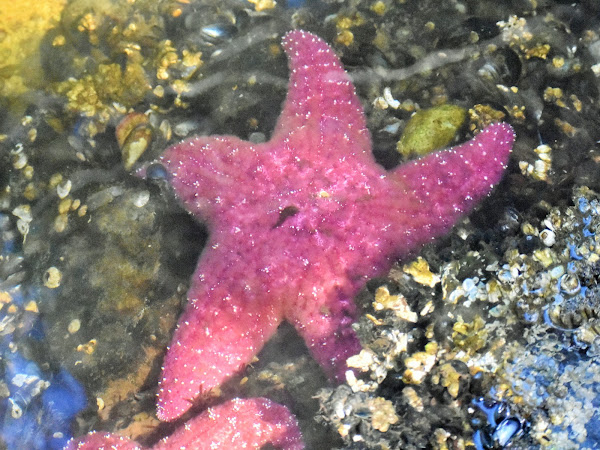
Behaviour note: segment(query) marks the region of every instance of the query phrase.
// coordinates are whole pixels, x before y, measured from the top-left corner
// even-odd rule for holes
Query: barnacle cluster
[[[82,385],[65,369],[50,369],[47,362],[35,355],[46,350],[46,345],[31,339],[33,335],[41,339],[43,335],[40,324],[40,306],[51,289],[55,289],[60,283],[60,273],[49,267],[44,285],[35,287],[30,284],[31,272],[26,268],[21,236],[22,230],[28,228],[30,212],[22,205],[14,208],[12,213],[20,223],[21,231],[7,213],[0,213],[0,413],[3,418],[0,435],[8,448],[61,448],[71,436],[70,420],[85,407],[86,397]]]
[[[514,446],[550,445],[556,448],[574,448],[594,442],[599,417],[593,405],[598,399],[597,384],[600,379],[600,365],[597,358],[600,341],[598,283],[600,276],[600,196],[587,188],[575,188],[572,207],[553,208],[537,226],[523,221],[516,239],[525,241],[533,237],[533,243],[520,249],[508,244],[503,256],[484,250],[458,250],[451,261],[440,261],[433,252],[424,251],[425,258],[392,271],[388,279],[367,294],[368,311],[359,323],[364,349],[347,362],[360,373],[347,372],[347,384],[333,390],[322,391],[323,419],[333,424],[350,448],[366,444],[368,448],[416,448],[423,445],[438,448],[461,447],[475,442],[479,449],[507,445],[510,441]],[[373,401],[385,401],[395,406],[383,431],[380,414],[376,417],[369,408]],[[455,231],[455,239],[465,239],[469,233],[467,224]],[[430,284],[431,273],[438,277]],[[509,243],[516,236],[506,236]]]
[[[153,2],[99,2],[75,1],[66,5],[60,24],[46,38],[47,55],[42,56],[50,76],[54,81],[49,88],[55,94],[65,99],[67,115],[62,118],[63,126],[79,122],[77,136],[94,147],[95,137],[117,121],[130,122],[129,116],[137,117],[146,112],[155,111],[166,112],[171,108],[186,107],[180,95],[187,90],[187,83],[203,64],[202,51],[192,44],[185,44],[176,48],[166,29],[168,24],[160,14],[179,15],[171,1]],[[164,125],[160,128],[160,120],[156,119],[154,123],[141,127],[141,131],[126,127],[132,134],[121,132],[118,138],[125,166],[128,170],[150,145],[153,135],[158,133],[160,146],[170,138],[170,129]],[[70,60],[59,66],[53,60],[59,56],[70,55]],[[143,106],[147,109],[134,112],[135,107]]]

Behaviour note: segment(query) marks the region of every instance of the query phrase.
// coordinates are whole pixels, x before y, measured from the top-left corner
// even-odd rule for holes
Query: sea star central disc
[[[431,155],[388,172],[375,163],[363,110],[352,85],[337,56],[323,40],[305,31],[292,31],[282,41],[291,69],[288,95],[271,141],[258,145],[230,136],[194,137],[168,149],[161,160],[172,176],[172,185],[188,210],[209,224],[210,240],[201,256],[188,293],[189,302],[177,328],[165,360],[158,399],[158,417],[170,421],[185,413],[200,393],[215,387],[250,362],[284,319],[293,324],[318,362],[331,377],[341,378],[346,368],[345,359],[361,349],[351,325],[355,319],[354,296],[369,278],[387,271],[394,261],[446,231],[500,181],[514,138],[512,129],[503,123],[490,126],[467,144]]]

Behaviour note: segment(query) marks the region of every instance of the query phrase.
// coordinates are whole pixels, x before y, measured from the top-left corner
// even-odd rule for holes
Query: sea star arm
[[[114,434],[106,432],[100,432],[94,431],[82,437],[71,439],[64,448],[63,450],[141,450],[144,448],[137,443],[127,438]]]
[[[247,177],[260,170],[259,157],[255,146],[234,136],[195,136],[172,146],[161,156],[160,160],[170,174],[170,181],[180,200],[190,212],[203,218],[212,227],[214,217],[232,213],[235,208],[246,199],[260,193],[247,183]]]
[[[327,290],[320,291],[318,301],[300,296],[286,314],[286,319],[293,324],[306,343],[313,356],[319,363],[328,376],[339,381],[343,381],[345,372],[347,370],[346,361],[349,357],[359,353],[362,347],[351,325],[355,320],[356,309],[353,296],[343,291],[341,287],[332,286]],[[298,303],[302,303],[302,307],[298,307]]]
[[[370,138],[362,106],[348,75],[342,66],[337,56],[325,41],[310,33],[298,29],[287,33],[282,42],[289,59],[290,73],[289,88],[286,100],[272,139],[276,141],[307,125],[311,126],[311,133],[324,139],[338,140],[338,145],[331,146],[320,143],[322,149],[346,158],[358,156],[370,161]],[[308,146],[296,147],[297,157],[310,159],[319,156],[316,148]],[[339,145],[340,138],[353,144],[352,146]]]
[[[236,399],[209,409],[197,417],[191,420],[184,426],[155,446],[153,450],[169,450],[177,448],[191,448],[200,450],[221,449],[241,450],[246,449],[258,449],[267,444],[271,444],[277,448],[288,450],[302,450],[304,446],[299,428],[295,418],[287,408],[264,398],[253,398],[249,399]]]
[[[188,305],[178,323],[170,348],[165,357],[157,403],[157,415],[162,420],[171,421],[185,413],[200,395],[219,385],[226,379],[249,363],[275,331],[282,319],[283,314],[280,305],[272,301],[264,289],[252,250],[254,244],[251,236],[245,235],[236,241],[237,234],[225,234],[216,232],[201,256],[188,293]]]
[[[341,380],[347,368],[345,362],[347,358],[360,351],[360,346],[351,326],[355,312],[352,300],[363,280],[360,275],[374,276],[383,269],[390,266],[392,261],[445,232],[463,215],[485,196],[500,179],[505,168],[514,138],[512,128],[504,123],[490,126],[474,139],[458,147],[432,154],[422,159],[400,167],[386,176],[391,195],[372,197],[362,205],[357,198],[346,209],[361,218],[352,222],[345,221],[340,211],[329,226],[324,218],[320,224],[321,231],[328,231],[329,236],[337,234],[336,239],[331,240],[324,237],[311,247],[327,257],[318,258],[319,269],[310,274],[312,289],[301,289],[301,295],[286,308],[286,318],[296,326],[314,356],[330,376]]]
[[[295,418],[286,407],[265,398],[241,399],[237,398],[209,409],[189,421],[171,435],[163,439],[151,449],[156,450],[167,450],[187,448],[200,450],[223,449],[239,450],[246,449],[257,449],[269,444],[284,450],[302,450],[304,446],[299,428]],[[131,440],[111,433],[93,432],[81,438],[72,439],[63,450],[143,450],[142,446]]]
[[[406,197],[404,204],[404,219],[396,222],[397,232],[404,236],[412,245],[405,245],[405,248],[421,245],[448,231],[458,220],[484,198],[500,180],[506,168],[514,139],[514,131],[508,124],[497,123],[488,127],[468,142],[453,148],[437,152],[415,161],[400,166],[389,173],[390,179],[399,183]]]

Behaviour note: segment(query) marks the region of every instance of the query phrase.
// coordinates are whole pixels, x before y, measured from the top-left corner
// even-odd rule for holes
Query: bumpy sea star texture
[[[293,324],[325,371],[333,378],[343,378],[347,358],[361,349],[351,325],[357,316],[353,298],[369,278],[386,272],[397,259],[448,230],[456,221],[482,199],[501,178],[514,140],[512,128],[505,124],[493,124],[466,144],[431,155],[388,172],[374,162],[363,109],[346,72],[330,47],[317,36],[301,31],[292,31],[282,40],[291,68],[288,96],[270,142],[255,144],[230,136],[194,137],[168,149],[161,160],[172,176],[172,185],[187,209],[207,223],[211,235],[192,280],[187,308],[180,320],[165,360],[158,398],[158,417],[170,421],[185,413],[201,393],[216,386],[249,363],[284,319]]]
[[[304,448],[296,420],[285,407],[263,398],[235,399],[207,410],[189,421],[174,433],[163,439],[151,449],[156,450],[189,449],[199,450],[220,449],[248,449],[259,448],[268,443],[287,450],[299,450]],[[145,448],[135,442],[123,437],[109,433],[95,432],[85,437],[70,442],[64,450],[97,450],[101,449],[128,450]]]

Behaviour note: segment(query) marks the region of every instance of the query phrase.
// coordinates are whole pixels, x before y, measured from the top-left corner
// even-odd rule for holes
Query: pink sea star
[[[292,323],[305,341],[314,357],[331,377],[341,378],[346,370],[345,359],[361,350],[352,325],[356,316],[353,297],[369,278],[386,272],[397,259],[448,230],[466,212],[486,195],[502,176],[515,136],[507,124],[493,124],[465,145],[431,155],[388,172],[376,164],[371,153],[371,143],[360,101],[337,56],[323,40],[305,31],[292,31],[282,40],[291,68],[288,96],[270,142],[255,144],[230,136],[194,137],[168,149],[161,160],[172,176],[172,185],[187,209],[209,224],[210,239],[200,259],[188,293],[189,303],[179,322],[165,359],[157,405],[158,418],[169,421],[184,414],[201,393],[219,385],[250,362],[284,319]]]
[[[259,448],[268,443],[289,450],[299,450],[304,448],[296,420],[285,407],[263,398],[235,399],[212,408],[193,418],[171,435],[163,439],[153,446],[152,450],[191,449],[198,450],[221,449],[246,449]],[[140,445],[126,438],[109,433],[93,432],[83,438],[71,440],[64,450],[97,450],[101,449],[126,450],[143,449]]]
[[[444,232],[493,188],[503,173],[515,137],[510,125],[494,124],[467,143],[386,172],[374,162],[363,110],[349,79],[331,48],[318,37],[304,31],[291,31],[282,42],[290,61],[291,73],[288,95],[280,118],[270,142],[255,145],[232,136],[194,137],[168,149],[161,160],[172,176],[172,185],[185,206],[208,224],[211,235],[190,285],[188,306],[180,320],[164,364],[157,405],[158,418],[171,421],[185,413],[202,392],[215,387],[251,361],[285,318],[293,324],[330,377],[343,378],[347,358],[361,349],[352,327],[356,314],[353,297],[369,278],[386,272],[397,259]],[[303,448],[296,421],[286,408],[264,399],[235,400],[210,409],[186,423],[182,428],[160,442],[154,449],[187,448],[256,448],[269,442],[287,449]],[[111,434],[94,433],[71,443],[69,449],[108,448],[140,448],[133,442]]]

